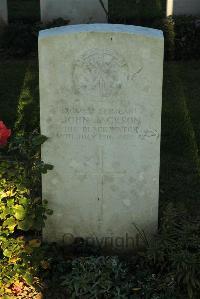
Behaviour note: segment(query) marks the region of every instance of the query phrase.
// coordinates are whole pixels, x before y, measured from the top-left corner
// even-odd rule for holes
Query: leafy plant
[[[186,211],[179,212],[170,204],[163,214],[161,221],[161,228],[160,232],[154,241],[150,243],[150,245],[146,253],[146,257],[150,267],[154,268],[157,273],[169,273],[173,278],[176,284],[178,290],[181,294],[185,294],[189,299],[197,298],[200,291],[200,219],[187,215]]]
[[[44,163],[40,159],[40,147],[42,143],[46,141],[46,137],[39,135],[36,131],[26,136],[19,136],[13,137],[9,143],[9,148],[6,150],[1,150],[0,163],[0,258],[0,294],[7,293],[14,281],[23,280],[29,284],[33,282],[39,268],[40,263],[43,257],[40,238],[36,237],[44,226],[47,215],[51,215],[52,211],[47,207],[47,201],[41,201],[41,192],[39,186],[41,173],[45,173],[53,167]]]
[[[4,50],[5,55],[15,57],[19,57],[21,58],[28,55],[33,54],[37,55],[38,37],[39,31],[42,30],[61,26],[68,25],[69,20],[63,20],[61,17],[47,24],[44,24],[40,22],[36,22],[32,24],[23,22],[24,21],[19,21],[10,24],[4,28],[0,36],[0,49]]]
[[[118,257],[104,257],[95,257],[81,258],[73,260],[71,264],[72,269],[70,273],[63,279],[62,286],[65,286],[70,297],[71,298],[127,298],[130,292],[131,286],[130,282],[127,276],[127,268],[124,263],[119,261]]]
[[[37,38],[33,33],[33,28],[31,24],[25,24],[21,22],[17,22],[19,23],[8,24],[10,25],[6,27],[5,28],[0,39],[0,47],[4,50],[7,55],[17,57],[22,57],[31,53],[37,50]]]
[[[67,272],[65,276],[61,277],[61,286],[65,287],[67,293],[69,298],[128,298],[139,299],[143,298],[148,299],[167,299],[171,298],[174,299],[178,299],[175,288],[175,283],[172,276],[167,275],[155,275],[145,262],[144,264],[144,258],[139,257],[139,255],[131,256],[126,261],[116,256],[100,256],[80,257],[68,262],[69,266],[67,267],[72,269]]]
[[[131,23],[137,20],[142,20],[143,22],[146,20],[152,20],[158,18],[160,19],[163,15],[164,9],[163,10],[164,5],[162,4],[163,0],[147,0],[149,1],[143,0],[113,0],[109,1],[109,12],[110,20],[115,23],[116,22],[120,22]]]

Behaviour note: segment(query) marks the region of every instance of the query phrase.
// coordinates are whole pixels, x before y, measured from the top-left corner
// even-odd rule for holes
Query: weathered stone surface
[[[0,3],[0,25],[5,24],[7,24],[8,20],[7,7],[7,0],[1,0]]]
[[[41,18],[43,22],[48,22],[58,18],[62,18],[70,21],[71,24],[77,24],[84,23],[82,24],[91,23],[106,23],[107,21],[106,11],[108,10],[108,0],[103,0],[104,8],[101,4],[99,0],[55,0],[40,0],[41,8]]]
[[[174,15],[199,15],[200,13],[200,1],[198,0],[167,0],[167,16]]]
[[[117,242],[125,242],[122,247],[133,246],[131,237],[136,237],[133,222],[148,234],[156,232],[158,216],[158,202],[160,147],[161,114],[163,62],[163,36],[161,31],[140,27],[120,25],[105,25],[77,25],[42,31],[39,38],[40,84],[41,119],[41,132],[50,138],[42,148],[42,157],[44,161],[54,165],[54,170],[43,176],[43,198],[49,200],[50,206],[54,211],[54,215],[49,218],[44,234],[45,239],[52,241],[70,240],[78,236],[92,238],[103,245],[112,240],[114,247],[119,247]]]

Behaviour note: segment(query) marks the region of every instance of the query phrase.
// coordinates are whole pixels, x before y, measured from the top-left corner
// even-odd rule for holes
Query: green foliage
[[[27,71],[27,64],[30,69],[31,66],[31,74],[32,80],[31,80],[34,84],[33,91],[37,91],[38,89],[36,82],[38,81],[38,77],[32,62],[27,63],[27,61],[21,61],[13,60],[7,61],[2,59],[0,62],[0,70],[1,68],[0,77],[0,119],[6,123],[8,127],[12,128],[14,127],[17,115],[17,109],[21,97],[21,93],[25,93],[25,88],[29,91],[30,97],[32,94],[32,90],[30,84],[24,87],[24,81],[25,75]],[[39,101],[39,97],[38,92],[37,93],[38,96],[35,96],[34,103],[34,107]],[[31,112],[37,109],[32,108]],[[32,123],[32,116],[31,121]],[[26,100],[27,102],[27,97]],[[30,116],[29,119],[30,121]],[[34,127],[35,129],[35,124]]]
[[[149,1],[143,0],[139,1],[125,0],[113,0],[110,4],[110,23],[121,23],[144,26],[151,27],[163,30],[165,38],[165,58],[168,60],[180,60],[199,59],[200,57],[199,46],[200,48],[200,24],[199,17],[191,16],[171,16],[167,18],[164,18],[164,10],[165,6],[164,1],[159,1],[153,0]]]
[[[200,76],[200,64],[196,61],[191,61],[186,63],[180,62],[176,63],[172,62],[166,64],[164,71],[163,106],[162,115],[162,131],[161,154],[160,189],[160,211],[164,210],[167,203],[172,201],[179,210],[179,206],[188,209],[188,213],[193,213],[199,211],[199,193],[200,187],[198,163],[199,134],[196,133],[199,131],[199,94],[198,73]],[[194,120],[193,117],[194,110],[196,114]],[[196,128],[195,133],[193,128]]]
[[[63,260],[57,260],[56,267],[52,268],[53,273],[57,273],[56,277],[59,277],[57,284],[65,288],[69,298],[132,298],[137,299],[141,298],[150,299],[173,299],[182,298],[194,299],[199,298],[200,288],[200,253],[199,249],[200,239],[200,218],[189,216],[185,209],[177,211],[170,203],[163,212],[160,222],[161,224],[159,232],[153,239],[145,242],[147,247],[125,260],[118,257],[95,256],[76,258],[67,262]]]
[[[183,16],[185,17],[178,17],[174,18],[174,22],[175,24],[174,28],[175,32],[175,59],[178,60],[182,59],[184,60],[193,58],[194,59],[199,59],[200,57],[199,53],[200,41],[200,26],[199,19],[194,17],[187,17]]]
[[[176,294],[174,281],[171,277],[161,276],[153,274],[151,270],[148,267],[144,268],[144,263],[137,256],[131,257],[126,261],[114,256],[101,256],[99,257],[92,256],[88,257],[81,257],[68,262],[68,268],[72,268],[66,275],[61,277],[61,286],[65,287],[67,293],[70,298],[127,298],[139,299],[142,298],[150,299],[155,298],[159,299],[178,298],[174,296]]]
[[[200,238],[200,218],[190,217],[185,210],[181,211],[177,211],[170,203],[163,212],[161,219],[161,226],[158,234],[153,239],[146,242],[147,247],[125,260],[118,257],[94,256],[76,258],[67,262],[63,260],[58,261],[52,271],[57,273],[56,277],[59,277],[56,283],[65,288],[68,297],[73,298],[132,298],[137,299],[141,298],[150,299],[173,299],[182,298],[194,299],[199,297],[200,289],[200,254],[199,250]]]
[[[161,161],[161,194],[160,199],[162,212],[168,201],[173,201],[176,205],[179,201],[185,208],[186,201],[198,213],[199,180],[196,179],[196,171],[194,167],[195,153],[192,138],[193,134],[189,118],[193,112],[195,119],[194,125],[196,129],[194,137],[199,146],[199,85],[200,65],[196,61],[185,63],[169,63],[165,65],[164,95]],[[128,289],[135,298],[147,298],[151,299],[160,298],[170,299],[185,298],[199,298],[198,278],[199,274],[198,266],[199,260],[196,247],[199,243],[198,234],[198,221],[169,207],[168,211],[164,213],[160,222],[163,227],[156,241],[152,243],[147,252],[135,257],[130,257],[127,280],[130,281],[130,275],[134,276],[131,288],[140,289],[133,292]],[[17,219],[22,217],[24,210],[18,206],[23,206],[33,201],[41,205],[40,191],[36,186],[39,181],[40,171],[43,167],[41,163],[37,164],[38,155],[31,154],[32,135],[25,143],[24,137],[18,136],[11,147],[9,153],[4,152],[4,160],[8,166],[3,166],[5,180],[12,186],[11,181],[22,193],[14,204],[18,205],[12,213],[12,218],[5,223],[3,230],[14,227],[14,233],[10,232],[9,239],[1,245],[0,281],[2,281],[3,286],[8,285],[16,278],[20,276],[27,280],[31,281],[38,269],[43,256],[41,248],[37,246],[41,243],[34,238],[30,244],[27,239],[21,239],[18,235],[24,233],[14,225],[19,222],[23,225],[23,220]],[[30,120],[29,116],[38,104],[38,94],[32,102],[27,101],[27,92],[32,96],[32,90],[38,90],[38,83],[36,79],[24,84],[26,62],[9,60],[1,64],[2,75],[0,92],[1,100],[1,106],[0,113],[13,124],[15,120],[15,102],[18,94],[23,94],[23,100],[18,113],[20,118],[17,128],[20,133],[25,131],[29,128],[38,126],[39,117]],[[52,279],[64,282],[72,271],[71,262],[66,262],[69,252],[62,260],[60,257],[63,250],[59,249],[57,253],[53,254],[51,261],[51,270],[45,271],[45,276],[48,272]],[[38,175],[32,177],[34,182],[33,186],[29,180],[23,180],[24,172],[23,160],[27,160],[31,155],[35,163]],[[29,71],[31,75],[37,78],[37,74],[35,61]],[[6,195],[8,199],[6,210],[16,196],[11,193]],[[185,220],[179,237],[180,228],[176,230],[177,222],[179,228],[182,216]],[[59,298],[57,293],[59,284],[54,284],[56,294],[53,298]],[[170,34],[174,34],[174,21],[172,20]],[[32,243],[32,255],[29,250],[24,252]],[[91,263],[95,263],[96,257],[91,257]],[[49,261],[42,263],[45,269]],[[89,287],[94,286],[96,281],[92,281]],[[23,255],[18,255],[19,246]],[[33,121],[33,126],[29,125],[29,121]],[[10,190],[5,188],[6,184],[4,184],[5,192]],[[31,188],[35,195],[29,192]],[[127,273],[127,263],[124,267]],[[26,228],[27,222],[22,228]],[[172,53],[174,51],[172,42]],[[193,156],[192,161],[189,156]],[[186,244],[190,244],[189,249]],[[26,266],[29,261],[29,267]]]
[[[29,239],[31,235],[30,232],[40,232],[44,226],[47,216],[53,213],[47,206],[47,201],[42,201],[40,191],[40,179],[41,173],[45,173],[53,167],[40,161],[40,145],[45,142],[47,138],[34,132],[26,136],[17,136],[12,138],[7,151],[2,151],[0,158],[0,251],[0,294],[6,292],[12,283],[21,278],[29,284],[34,281],[34,277],[37,273],[39,264],[43,256],[40,246],[40,240],[32,238],[28,240],[24,237],[26,232],[29,232]]]
[[[67,25],[70,22],[67,20],[63,20],[61,17],[47,24],[43,24],[39,22],[31,24],[20,21],[15,22],[10,24],[4,28],[3,32],[0,36],[0,47],[4,52],[5,55],[15,57],[23,57],[29,55],[33,52],[37,56],[38,39],[38,35],[40,30]]]
[[[130,291],[130,283],[127,279],[127,270],[125,265],[119,261],[117,257],[89,257],[87,258],[82,258],[76,259],[71,263],[72,269],[71,273],[67,275],[65,280],[63,281],[62,285],[66,287],[69,294],[70,298],[99,298],[100,296],[103,298],[127,298],[127,296]]]
[[[161,18],[163,14],[163,9],[162,0],[147,0],[149,1],[143,0],[112,0],[110,1],[109,2],[109,8],[110,20],[113,22],[122,22],[128,23],[134,20],[142,20],[146,19],[151,20],[157,18]]]
[[[173,17],[169,17],[159,22],[156,22],[151,26],[160,28],[164,31],[165,39],[165,55],[167,59],[174,60],[178,60],[199,59],[200,57],[199,49],[200,45],[200,25],[198,17],[186,16],[175,16]]]
[[[155,269],[160,273],[169,273],[175,280],[177,288],[181,294],[186,294],[188,298],[198,298],[198,294],[200,293],[200,252],[199,248],[200,240],[200,218],[189,216],[184,209],[182,212],[178,211],[170,204],[166,209],[161,219],[161,225],[160,232],[154,241],[155,242],[151,242],[146,255],[149,265]]]
[[[164,8],[165,6],[161,0],[148,0],[150,1],[142,0],[137,1],[127,0],[112,0],[109,5],[109,21],[112,23],[121,23],[145,26],[156,28],[163,30],[165,38],[165,58],[168,60],[177,60],[200,59],[200,54],[199,50],[200,44],[200,25],[198,17],[186,16],[177,16],[164,18]],[[70,21],[59,18],[48,24],[43,24],[39,22],[31,23],[26,20],[15,21],[15,23],[10,23],[9,26],[5,27],[0,37],[0,47],[6,56],[21,57],[32,54],[37,55],[37,46],[38,34],[40,30],[67,25]]]
[[[160,29],[162,29],[164,33],[165,41],[165,58],[169,60],[171,60],[175,59],[175,35],[176,37],[175,30],[175,26],[174,28],[175,23],[173,18],[171,17],[170,17],[163,20],[162,19],[162,24]]]
[[[38,21],[40,18],[40,2],[37,0],[7,0],[8,4],[8,12],[9,22],[18,21],[25,21],[28,23]]]
[[[33,29],[32,25],[19,22],[19,23],[8,24],[10,25],[6,27],[1,35],[0,40],[0,47],[5,53],[7,55],[15,57],[22,57],[36,51],[37,49],[37,36],[34,35]]]

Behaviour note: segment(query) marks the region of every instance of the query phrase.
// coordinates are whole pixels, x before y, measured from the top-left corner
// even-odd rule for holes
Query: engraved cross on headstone
[[[98,200],[100,203],[100,207],[101,207],[99,211],[98,221],[101,222],[102,220],[103,210],[102,212],[103,207],[104,193],[104,182],[105,176],[120,177],[121,177],[126,174],[126,171],[107,171],[105,170],[104,159],[104,150],[103,146],[99,146],[98,151],[98,158],[97,167],[98,171],[92,175],[96,175],[98,179],[97,180],[97,194]]]

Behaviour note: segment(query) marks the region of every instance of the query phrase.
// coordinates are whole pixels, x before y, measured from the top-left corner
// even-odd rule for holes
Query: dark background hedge
[[[109,23],[120,23],[144,26],[161,29],[164,33],[165,39],[165,60],[179,60],[200,59],[200,17],[185,17],[187,16],[165,18],[166,0],[109,0]],[[0,39],[0,51],[9,56],[19,57],[32,53],[37,56],[37,41],[38,31],[47,27],[66,25],[65,21],[61,19],[57,20],[46,26],[40,23],[40,11],[39,0],[8,0],[9,20],[9,26],[5,28]]]

